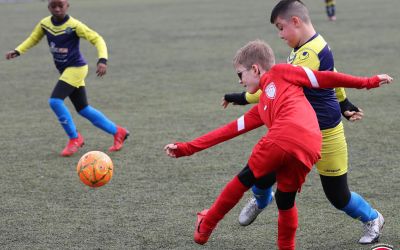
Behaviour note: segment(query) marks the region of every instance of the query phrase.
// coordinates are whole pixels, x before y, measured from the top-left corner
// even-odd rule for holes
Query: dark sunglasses
[[[246,71],[248,71],[248,69],[244,69],[246,70],[243,70],[239,72],[237,72],[238,78],[239,76],[240,81],[242,81],[242,73]]]

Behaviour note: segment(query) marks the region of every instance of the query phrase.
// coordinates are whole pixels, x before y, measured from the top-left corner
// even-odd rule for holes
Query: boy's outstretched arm
[[[386,74],[382,74],[369,77],[358,77],[346,74],[336,72],[328,71],[315,71],[305,67],[301,67],[285,64],[279,64],[271,67],[271,73],[280,75],[284,80],[292,84],[303,86],[311,88],[333,88],[337,87],[356,88],[366,88],[368,89],[380,87],[383,84],[387,84],[392,82],[393,78]]]
[[[220,143],[228,140],[259,127],[264,124],[259,115],[257,106],[255,106],[247,112],[241,117],[236,120],[203,135],[191,141],[187,142],[179,142],[168,144],[164,147],[164,150],[168,156],[175,158],[184,156],[188,156],[200,151],[208,148]]]
[[[40,42],[44,35],[44,31],[41,27],[40,23],[38,23],[33,30],[29,37],[17,47],[17,48],[6,53],[6,59],[9,60],[19,56]]]

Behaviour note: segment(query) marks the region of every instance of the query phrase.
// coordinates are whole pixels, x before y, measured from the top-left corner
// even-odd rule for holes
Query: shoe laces
[[[369,234],[367,235],[374,236],[374,234],[378,234],[379,233],[375,230],[374,226],[375,226],[377,222],[378,224],[377,220],[371,220],[373,221],[369,221],[365,223],[364,224],[364,235]]]
[[[249,203],[247,207],[246,212],[247,213],[259,210],[259,209],[257,205],[256,199],[255,198],[251,198],[249,201]]]

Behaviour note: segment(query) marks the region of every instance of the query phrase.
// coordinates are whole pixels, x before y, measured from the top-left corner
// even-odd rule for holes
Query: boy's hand
[[[383,84],[388,84],[392,82],[393,80],[394,79],[390,76],[386,74],[380,74],[382,75],[377,75],[377,77],[381,80],[379,84],[380,87]]]
[[[225,99],[225,95],[223,98],[222,96],[221,105],[224,109],[226,109],[230,102]],[[235,103],[232,104],[235,105]]]
[[[345,118],[352,122],[359,120],[363,120],[362,119],[364,115],[363,110],[359,108],[358,107],[358,111],[345,111],[343,115],[344,115]]]
[[[19,56],[20,55],[18,51],[14,50],[7,52],[6,57],[7,60],[9,60]]]
[[[235,93],[225,94],[222,99],[221,105],[224,109],[231,103],[234,105],[245,105],[249,104],[247,100],[246,99],[246,92],[241,92],[243,93]]]
[[[189,156],[195,153],[196,152],[191,151],[189,145],[189,143],[181,142],[175,142],[177,143],[167,144],[164,148],[164,150],[167,155],[173,158],[177,158],[185,156]]]
[[[178,148],[179,147],[175,144],[167,144],[164,148],[165,153],[170,157],[175,158],[177,158],[176,152],[175,152]]]
[[[96,72],[97,76],[101,77],[105,75],[107,70],[107,65],[103,63],[99,63],[97,64],[97,68]]]
[[[339,102],[341,110],[342,115],[348,120],[353,122],[354,121],[360,120],[362,119],[364,115],[363,110],[362,110],[354,105],[346,98],[344,101],[340,102]]]

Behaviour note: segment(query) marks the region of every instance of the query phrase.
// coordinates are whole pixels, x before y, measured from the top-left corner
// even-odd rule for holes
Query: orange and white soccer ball
[[[113,163],[108,155],[100,151],[90,151],[83,155],[80,159],[77,165],[77,173],[81,181],[86,185],[92,187],[98,187],[102,186],[106,184],[111,180],[113,173]]]

